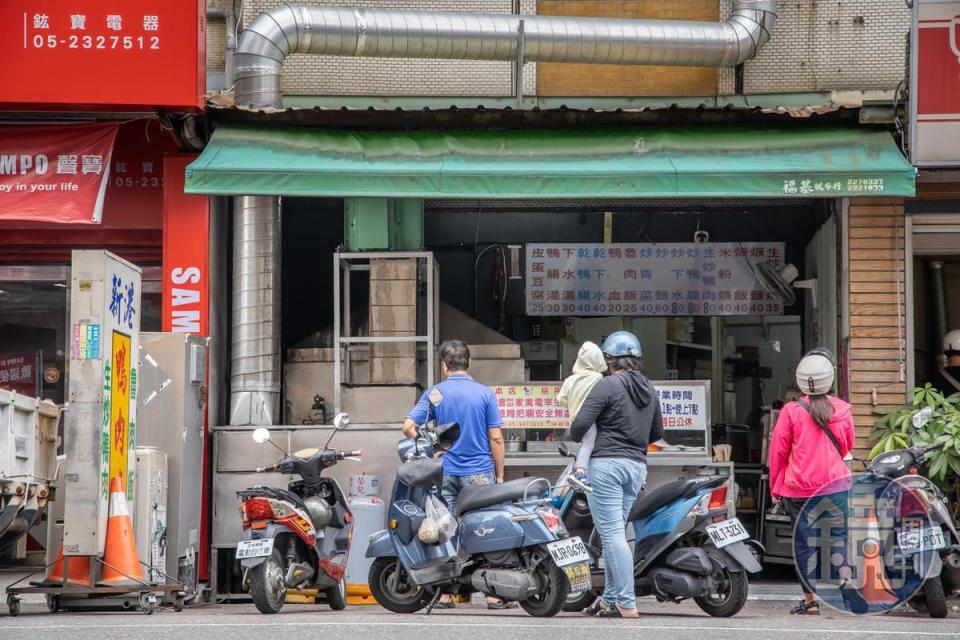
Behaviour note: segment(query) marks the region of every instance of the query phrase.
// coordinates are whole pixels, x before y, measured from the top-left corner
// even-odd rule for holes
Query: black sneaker
[[[611,608],[603,601],[602,597],[598,597],[593,603],[584,610],[584,615],[589,616],[598,616],[603,612],[608,610]]]

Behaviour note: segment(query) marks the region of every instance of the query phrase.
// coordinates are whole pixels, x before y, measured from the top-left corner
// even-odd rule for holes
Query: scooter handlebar
[[[352,451],[342,451],[338,453],[338,459],[342,460],[349,457],[359,457],[363,454],[361,450],[354,450]]]
[[[277,471],[279,465],[277,464],[263,467],[258,467],[254,470],[258,473],[267,472]]]

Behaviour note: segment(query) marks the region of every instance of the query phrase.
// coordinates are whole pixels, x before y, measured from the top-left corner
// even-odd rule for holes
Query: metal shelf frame
[[[338,252],[334,253],[334,332],[333,343],[334,359],[334,413],[340,413],[345,363],[346,383],[349,384],[350,372],[350,350],[343,347],[358,344],[395,343],[426,344],[427,389],[435,383],[435,368],[434,275],[434,257],[432,252]],[[370,271],[369,261],[377,259],[416,259],[418,264],[417,273],[419,282],[422,272],[426,282],[426,335],[387,337],[351,336],[350,296],[352,272]],[[421,264],[425,264],[425,269],[420,269]]]

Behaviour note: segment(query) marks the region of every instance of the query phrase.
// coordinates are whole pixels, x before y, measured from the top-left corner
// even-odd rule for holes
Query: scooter
[[[327,448],[334,435],[349,424],[348,414],[338,414],[334,421],[335,430],[322,448],[308,448],[289,454],[270,440],[270,432],[262,427],[253,432],[254,441],[261,444],[269,442],[284,454],[271,466],[257,468],[257,472],[280,472],[302,478],[290,482],[287,490],[265,486],[255,486],[239,492],[244,536],[237,546],[236,557],[244,570],[243,585],[248,589],[258,610],[265,614],[278,613],[283,607],[288,589],[316,589],[332,610],[343,610],[346,605],[345,574],[352,528],[352,515],[343,492],[335,479],[321,476],[323,471],[346,459],[359,459],[360,451],[337,451]]]
[[[905,570],[912,572],[913,580],[907,580],[907,588],[913,595],[909,600],[914,607],[923,610],[932,618],[943,618],[948,614],[947,597],[960,587],[960,536],[951,516],[947,499],[936,485],[916,472],[929,454],[941,448],[942,443],[928,446],[914,446],[877,455],[866,467],[865,473],[856,482],[861,485],[875,483],[882,488],[879,497],[878,512],[889,506],[889,512],[894,514],[893,529],[896,534],[892,554],[887,555],[890,561],[885,569],[892,575],[903,574]],[[884,505],[885,500],[893,504]],[[911,593],[901,593],[905,597]]]
[[[456,502],[456,530],[447,538],[440,536],[432,543],[423,542],[423,527],[428,526],[427,503],[436,498],[442,478],[442,460],[433,454],[448,450],[459,436],[459,426],[455,423],[438,426],[420,426],[415,437],[400,440],[397,450],[402,462],[393,487],[388,514],[388,529],[372,534],[366,556],[374,560],[369,573],[370,590],[380,605],[396,613],[411,613],[427,607],[428,614],[442,593],[464,595],[476,592],[517,602],[530,616],[549,617],[559,612],[571,590],[578,592],[589,588],[589,554],[581,538],[569,536],[557,511],[547,501],[553,486],[544,478],[524,478],[495,485],[473,486],[461,490]]]
[[[691,597],[703,611],[714,617],[729,617],[737,614],[746,603],[749,589],[747,574],[761,571],[759,560],[763,553],[763,545],[752,539],[738,519],[727,517],[727,478],[722,476],[706,476],[672,482],[649,492],[641,492],[630,511],[627,524],[634,532],[634,575],[636,596],[654,596],[661,602],[680,602]],[[564,610],[577,612],[589,605],[603,590],[604,579],[602,545],[595,529],[588,502],[581,492],[564,488],[559,495],[565,525],[570,531],[586,538],[588,550],[593,559],[591,566],[592,590],[575,598],[569,598]],[[562,456],[574,458],[564,442],[557,447]],[[560,477],[570,477],[572,460]]]

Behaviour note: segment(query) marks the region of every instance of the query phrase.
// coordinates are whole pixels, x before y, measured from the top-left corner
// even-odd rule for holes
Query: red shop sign
[[[38,389],[39,359],[37,354],[33,352],[0,354],[0,388],[11,390],[24,395],[34,397],[38,395]]]
[[[101,221],[114,144],[119,124],[10,127],[0,128],[0,219],[57,222],[97,223]]]
[[[195,159],[197,155],[179,154],[164,158],[164,171],[166,178],[164,187],[163,232],[162,331],[177,332],[204,336],[208,335],[208,312],[209,298],[208,285],[210,229],[209,198],[205,196],[187,195],[183,192],[186,166]]]
[[[125,0],[3,0],[0,4],[0,23],[5,25],[6,38],[0,39],[0,54],[7,62],[0,94],[0,103],[79,107],[113,106],[200,109],[204,108],[206,39],[206,0]]]
[[[914,41],[912,67],[915,80],[912,84],[911,158],[914,164],[925,166],[960,165],[960,1],[954,2],[919,0],[914,4]]]

